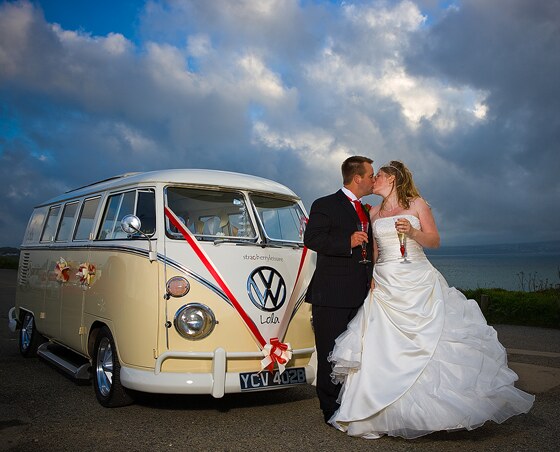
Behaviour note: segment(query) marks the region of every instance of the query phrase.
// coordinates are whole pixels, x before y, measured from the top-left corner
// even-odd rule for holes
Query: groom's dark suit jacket
[[[348,323],[355,315],[367,295],[372,272],[372,264],[365,265],[358,263],[361,259],[361,247],[350,248],[350,237],[358,228],[359,217],[354,207],[341,189],[333,194],[316,200],[312,205],[303,241],[307,247],[317,253],[316,268],[306,294],[306,301],[312,304],[312,310],[317,356],[317,371],[316,390],[325,421],[329,420],[338,407],[337,400],[341,386],[333,384],[330,375],[332,369],[328,357],[334,346],[336,338],[345,331]],[[371,226],[369,230],[368,257],[371,261]]]
[[[309,218],[304,237],[304,243],[308,248],[317,252],[316,270],[307,291],[306,301],[314,305],[320,306],[348,308],[358,307],[363,303],[368,291],[372,273],[372,264],[365,265],[358,263],[361,259],[361,247],[350,248],[350,236],[356,231],[359,218],[354,207],[345,194],[340,190],[333,194],[316,200],[312,205]],[[371,224],[368,230],[369,241],[367,245],[368,259],[372,262],[372,235]]]

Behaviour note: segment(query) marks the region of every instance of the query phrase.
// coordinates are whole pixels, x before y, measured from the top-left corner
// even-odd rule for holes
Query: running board
[[[91,366],[88,360],[82,356],[78,355],[66,348],[50,342],[46,342],[39,346],[37,351],[37,355],[44,359],[73,378],[79,380],[88,380],[91,378],[90,371]]]

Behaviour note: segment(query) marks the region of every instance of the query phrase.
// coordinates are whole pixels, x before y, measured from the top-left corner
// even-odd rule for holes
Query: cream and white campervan
[[[108,179],[66,193],[34,208],[21,248],[15,308],[10,311],[11,330],[19,329],[19,347],[23,356],[39,355],[80,379],[92,378],[96,395],[102,406],[113,407],[131,403],[135,391],[155,393],[208,394],[221,398],[225,393],[272,389],[313,382],[314,370],[309,364],[314,348],[310,309],[303,299],[313,271],[315,255],[303,247],[302,239],[307,216],[301,200],[286,186],[258,177],[222,171],[180,169],[129,174]]]

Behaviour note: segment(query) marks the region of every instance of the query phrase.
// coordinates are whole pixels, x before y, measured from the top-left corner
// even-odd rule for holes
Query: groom
[[[357,230],[360,221],[369,223],[369,216],[358,200],[372,193],[374,179],[373,160],[363,156],[354,156],[345,160],[342,165],[343,187],[335,193],[318,199],[312,204],[304,238],[305,245],[317,253],[316,269],[306,294],[306,301],[311,303],[317,355],[317,393],[326,423],[338,408],[337,398],[341,386],[333,384],[330,377],[331,365],[327,359],[334,346],[335,339],[346,330],[347,325],[357,312],[367,295],[372,275],[372,264],[360,264],[362,242],[367,241],[367,258],[372,261],[372,235],[370,226],[367,233]]]

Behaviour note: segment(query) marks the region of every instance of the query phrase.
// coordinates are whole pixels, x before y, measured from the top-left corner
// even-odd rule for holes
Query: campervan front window
[[[262,226],[268,239],[273,241],[292,242],[302,242],[306,222],[306,218],[302,210],[296,201],[257,195],[252,195],[251,198],[257,211]]]
[[[155,196],[153,190],[145,190],[139,191],[133,190],[127,192],[111,195],[108,200],[100,231],[99,230],[98,239],[105,240],[127,238],[127,233],[122,230],[120,222],[126,215],[133,214],[138,216],[142,222],[141,231],[149,235],[155,233]]]
[[[141,231],[150,236],[155,233],[156,224],[155,201],[154,191],[138,191],[138,198],[136,210],[136,215],[141,221]]]
[[[166,191],[166,199],[167,205],[180,219],[190,232],[203,239],[207,237],[215,238],[220,237],[235,239],[252,240],[256,239],[256,234],[249,215],[244,197],[242,193],[231,191],[222,191],[172,187],[168,187]],[[167,232],[170,237],[181,239],[182,235],[167,219]]]

